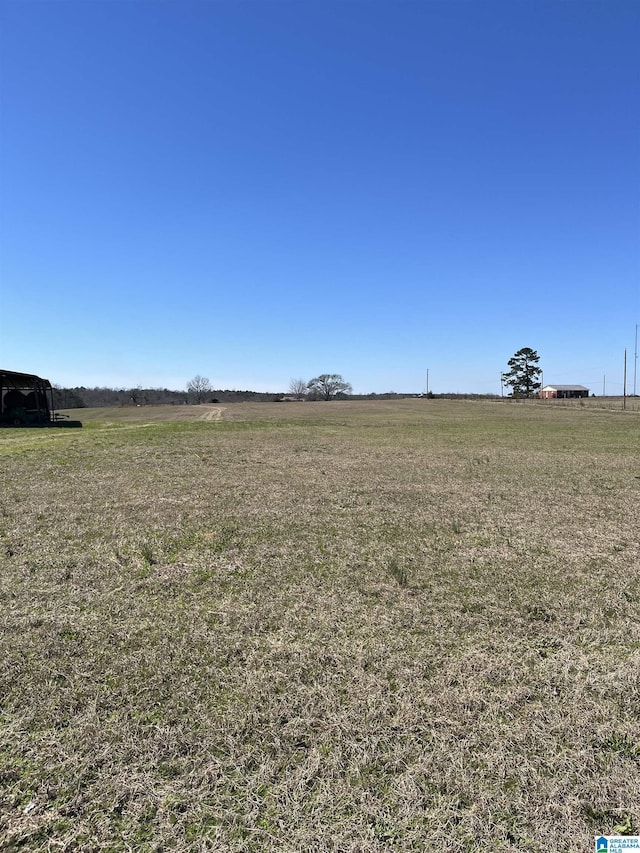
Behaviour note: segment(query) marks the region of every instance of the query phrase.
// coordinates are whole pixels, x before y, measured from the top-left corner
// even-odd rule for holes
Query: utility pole
[[[429,370],[428,368],[426,372],[427,376],[426,386],[426,390],[427,396],[429,393]]]
[[[636,322],[635,329],[635,340],[634,363],[634,369],[633,390],[633,394],[635,399],[637,393],[636,388],[637,367],[638,355],[638,325]]]
[[[603,375],[603,397],[606,396],[606,375]]]
[[[624,353],[624,364],[623,387],[623,409],[626,409],[626,392],[627,370],[627,350],[625,346]]]

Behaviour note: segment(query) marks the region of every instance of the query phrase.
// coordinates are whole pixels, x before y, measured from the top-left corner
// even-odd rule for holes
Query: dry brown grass
[[[0,847],[9,850],[133,850],[308,851],[447,850],[585,851],[596,834],[640,830],[640,610],[640,420],[629,413],[419,400],[383,403],[253,404],[85,412],[83,431],[6,430],[0,433],[3,487],[0,511]],[[201,417],[221,408],[219,420]]]

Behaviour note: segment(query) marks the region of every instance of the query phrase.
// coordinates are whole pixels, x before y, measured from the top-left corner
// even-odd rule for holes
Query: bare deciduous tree
[[[351,393],[352,387],[349,383],[345,381],[341,375],[337,374],[324,374],[312,379],[307,383],[307,387],[311,395],[317,398],[325,400],[330,400],[338,394],[346,394]]]
[[[294,397],[299,400],[301,400],[305,398],[307,394],[307,382],[303,379],[292,379],[289,386],[289,395]]]
[[[211,392],[212,388],[209,380],[207,377],[196,375],[187,384],[187,389],[188,393],[194,396],[198,404],[202,403],[207,394]]]

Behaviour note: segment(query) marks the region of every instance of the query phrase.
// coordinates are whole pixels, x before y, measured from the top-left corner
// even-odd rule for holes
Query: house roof
[[[586,387],[581,385],[547,385],[541,390],[577,390],[586,391],[590,390]]]

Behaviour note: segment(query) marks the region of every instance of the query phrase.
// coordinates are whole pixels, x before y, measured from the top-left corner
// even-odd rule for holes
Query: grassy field
[[[592,850],[594,834],[640,833],[640,421],[637,413],[486,403],[410,400],[381,403],[251,404],[81,411],[83,430],[1,430],[0,436],[0,849],[38,851],[468,851],[511,850],[580,853]]]

